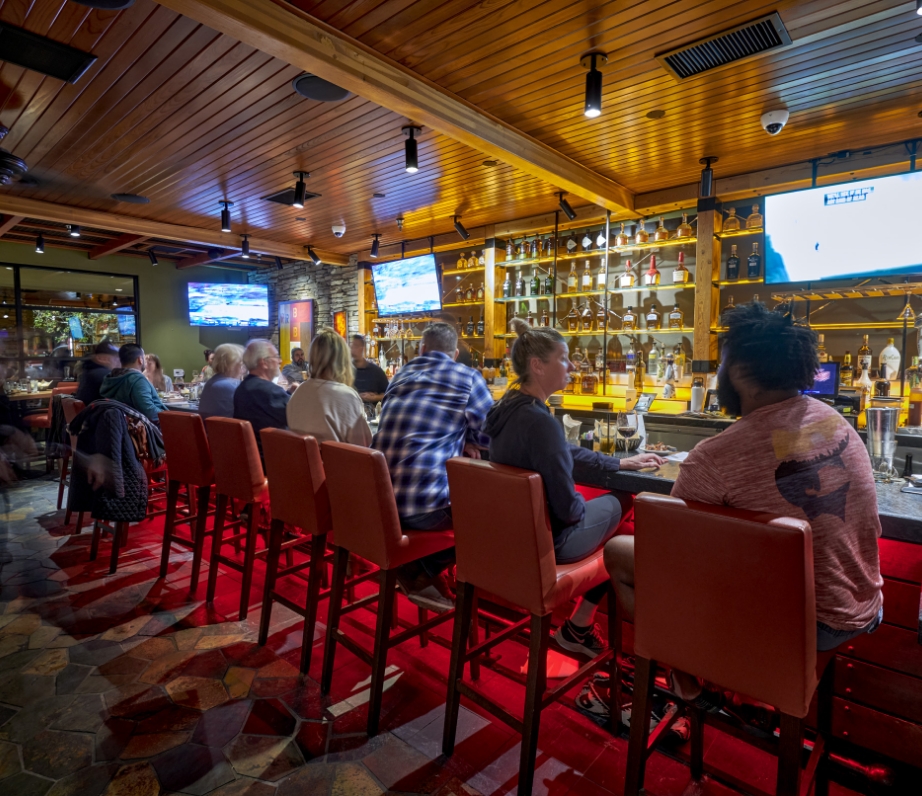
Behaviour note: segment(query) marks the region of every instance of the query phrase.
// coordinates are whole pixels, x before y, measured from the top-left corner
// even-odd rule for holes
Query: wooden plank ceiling
[[[853,0],[680,2],[653,0],[635,3],[556,0],[294,0],[297,7],[634,192],[651,191],[696,180],[700,155],[717,155],[719,177],[777,166],[847,148],[862,148],[922,136],[922,60],[916,36],[922,28],[913,3]],[[383,233],[382,243],[446,232],[455,213],[470,228],[547,212],[556,206],[555,188],[505,164],[487,167],[480,152],[425,129],[420,138],[420,171],[414,175],[404,173],[402,127],[408,119],[356,96],[336,104],[311,102],[297,95],[289,85],[299,70],[147,0],[120,12],[92,10],[67,0],[0,0],[0,20],[94,53],[99,59],[74,86],[4,63],[0,64],[0,122],[11,129],[2,146],[28,162],[36,186],[17,184],[0,189],[13,195],[183,225],[217,229],[221,197],[233,200],[234,231],[344,253],[366,249],[372,233]],[[794,46],[679,83],[661,69],[655,54],[777,10],[794,40]],[[608,52],[602,116],[592,121],[581,115],[584,75],[578,57],[592,48]],[[291,187],[298,169],[311,171],[307,189],[323,195],[298,210],[265,202],[260,197]],[[788,107],[793,118],[780,135],[771,139],[760,129],[759,115],[772,107]],[[116,204],[109,196],[119,191],[149,196],[149,205]],[[345,221],[346,236],[334,239],[330,226]]]

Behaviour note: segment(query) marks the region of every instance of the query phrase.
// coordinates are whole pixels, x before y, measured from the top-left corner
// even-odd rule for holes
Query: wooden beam
[[[147,236],[129,233],[125,233],[107,242],[96,247],[89,252],[88,256],[90,260],[95,260],[115,253],[147,239]]]
[[[161,5],[305,71],[317,75],[357,95],[408,118],[412,123],[431,129],[511,165],[525,173],[614,212],[633,211],[633,193],[616,182],[584,166],[369,47],[280,0],[157,0]],[[395,129],[395,147],[402,143],[399,132]]]
[[[3,217],[1,222],[0,220],[0,238],[24,220],[24,216],[18,215],[8,215]]]
[[[230,259],[240,254],[240,250],[234,249],[227,250],[219,248],[214,248],[204,253],[176,261],[175,265],[177,270],[183,270],[185,269]]]

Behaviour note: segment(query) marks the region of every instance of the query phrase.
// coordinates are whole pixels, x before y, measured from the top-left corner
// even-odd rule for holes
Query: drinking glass
[[[623,450],[629,450],[628,441],[635,436],[638,430],[638,420],[637,413],[633,410],[618,413],[616,423],[617,432],[624,441]]]

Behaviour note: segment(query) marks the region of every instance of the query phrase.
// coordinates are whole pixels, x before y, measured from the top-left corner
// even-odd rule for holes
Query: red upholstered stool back
[[[206,420],[207,433],[214,465],[216,492],[247,503],[260,502],[267,493],[266,481],[253,430],[249,421],[220,417],[211,417]]]
[[[447,463],[456,546],[457,579],[488,591],[540,616],[554,609],[550,599],[557,581],[554,549],[542,479],[538,473],[479,460],[456,458]]]
[[[271,510],[272,518],[295,526],[310,534],[325,534],[331,530],[331,511],[325,472],[319,445],[315,437],[278,429],[268,428],[261,431],[262,444],[271,498]]]
[[[77,415],[85,409],[85,403],[69,396],[62,396],[62,409],[66,423],[70,424]],[[74,435],[70,435],[72,446],[76,449],[76,441]]]
[[[397,558],[397,551],[410,543],[402,531],[387,465],[382,452],[340,442],[323,442],[322,450],[337,545],[345,548],[384,569],[390,569],[391,558]]]
[[[160,425],[166,452],[166,459],[169,479],[180,483],[198,486],[210,486],[216,481],[209,442],[201,416],[196,413],[166,411],[159,414]]]
[[[663,663],[769,704],[790,715],[805,717],[816,687],[816,625],[813,568],[812,532],[808,522],[643,493],[635,499],[635,654]]]

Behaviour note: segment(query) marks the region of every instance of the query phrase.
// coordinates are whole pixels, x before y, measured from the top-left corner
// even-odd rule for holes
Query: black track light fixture
[[[243,259],[249,259],[250,255],[250,246],[247,234],[243,234],[242,237],[243,238],[242,249],[241,255]]]
[[[596,118],[601,114],[602,102],[602,74],[599,67],[608,64],[607,54],[599,52],[591,52],[582,57],[580,63],[588,72],[586,80],[584,115],[589,118]]]
[[[305,177],[310,177],[310,172],[297,171],[292,173],[298,178],[295,185],[294,194],[294,198],[292,206],[298,209],[303,209],[306,197],[306,186],[304,181]]]
[[[152,266],[157,266],[159,263],[158,259],[153,248],[149,248],[148,253],[149,259]]]
[[[407,139],[405,143],[405,172],[413,174],[418,171],[418,157],[417,142],[415,135],[421,132],[421,127],[410,125],[402,127],[402,130]]]
[[[44,239],[41,233],[39,233],[36,238],[35,251],[40,254],[44,254]]]
[[[78,238],[81,236],[81,231],[79,225],[67,225],[68,232],[71,237]]]
[[[460,216],[453,216],[452,219],[453,219],[454,227],[457,232],[462,239],[466,240],[470,238],[470,234],[463,225],[460,221]]]
[[[708,198],[712,196],[713,190],[713,171],[711,164],[718,161],[718,157],[711,156],[707,156],[699,159],[699,163],[706,166],[701,173],[699,196],[701,198]]]
[[[372,235],[374,239],[371,248],[370,255],[373,258],[377,258],[379,254],[379,239],[380,235],[376,233]]]
[[[222,199],[223,200],[219,200],[219,204],[222,208],[221,213],[221,232],[231,232],[231,224],[230,207],[234,206],[234,202]]]
[[[318,266],[322,264],[322,260],[312,248],[308,245],[308,255],[314,265]]]
[[[570,221],[574,220],[577,217],[577,213],[573,209],[565,198],[566,194],[565,192],[558,192],[559,201],[558,205]]]
[[[277,270],[281,271],[283,269],[283,265],[280,257],[276,256],[275,258],[274,256],[274,262]]]

